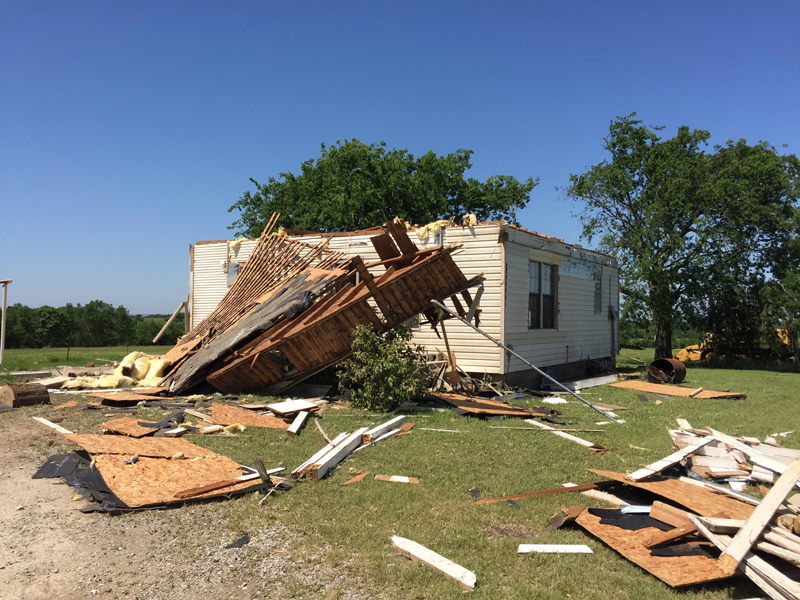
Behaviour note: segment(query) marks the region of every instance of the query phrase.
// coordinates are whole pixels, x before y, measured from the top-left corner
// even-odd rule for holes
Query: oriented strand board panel
[[[612,525],[600,525],[601,518],[590,514],[586,509],[575,521],[579,525],[611,547],[627,559],[649,572],[672,587],[678,587],[728,578],[716,565],[716,559],[703,556],[675,556],[667,557],[651,556],[650,550],[642,545],[659,532],[657,528],[649,527],[634,531],[628,531]]]
[[[107,392],[98,392],[94,393],[88,394],[89,397],[102,399],[107,406],[116,403],[122,403],[129,404],[141,402],[150,402],[166,398],[161,398],[157,396],[150,395],[133,392],[117,392],[113,393]]]
[[[251,411],[232,406],[217,404],[212,404],[212,422],[215,424],[225,425],[240,424],[246,427],[256,427],[280,429],[287,429],[290,424],[279,418],[269,415],[260,415]]]
[[[117,454],[129,457],[137,454],[141,457],[149,457],[170,458],[178,452],[182,452],[187,459],[208,456],[214,456],[216,454],[180,438],[144,438],[138,439],[125,437],[94,434],[70,434],[65,437],[81,446],[90,454]]]
[[[192,460],[176,460],[142,457],[133,465],[124,464],[125,456],[119,455],[101,455],[96,457],[96,466],[109,488],[124,502],[131,508],[179,502],[184,502],[175,498],[175,493],[209,484],[234,479],[244,474],[239,465],[227,457],[217,456]],[[214,496],[253,486],[254,481],[246,481],[235,485],[215,490],[193,497],[192,500]]]
[[[672,396],[689,397],[694,390],[689,388],[684,388],[670,385],[656,384],[640,381],[626,381],[622,382],[607,384],[612,387],[618,387],[632,389],[639,391],[664,394]],[[731,392],[720,392],[705,390],[693,397],[696,399],[721,399],[744,398],[746,394]]]
[[[144,427],[140,426],[137,420],[131,417],[125,417],[116,419],[98,425],[98,427],[109,431],[132,437],[138,438],[154,434],[158,429]]]
[[[747,520],[755,507],[729,497],[674,479],[656,479],[648,481],[634,481],[627,479],[624,474],[614,472],[592,469],[587,469],[591,472],[659,495],[675,502],[702,516],[712,516]]]

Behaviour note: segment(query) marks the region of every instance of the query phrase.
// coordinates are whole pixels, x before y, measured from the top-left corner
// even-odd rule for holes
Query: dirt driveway
[[[49,455],[63,450],[60,435],[33,421],[24,411],[0,414],[0,591],[1,600],[46,600],[82,598],[168,599],[173,600],[247,598],[363,598],[353,588],[358,582],[324,563],[321,556],[308,556],[292,542],[303,532],[291,532],[275,521],[267,528],[249,532],[252,540],[241,549],[224,549],[238,535],[226,527],[216,527],[221,503],[197,504],[170,510],[132,513],[114,517],[97,513],[84,514],[78,509],[90,505],[84,499],[72,500],[74,490],[58,479],[31,479],[32,475]]]

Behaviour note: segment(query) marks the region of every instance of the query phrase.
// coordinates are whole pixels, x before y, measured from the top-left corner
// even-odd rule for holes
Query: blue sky
[[[232,237],[227,227],[237,218],[226,210],[257,180],[286,171],[298,172],[301,161],[319,156],[320,143],[353,138],[407,149],[417,156],[431,150],[441,155],[462,148],[475,150],[470,176],[483,179],[498,173],[541,179],[520,219],[522,226],[577,242],[581,227],[556,188],[606,157],[601,144],[612,118],[636,111],[646,124],[664,125],[670,137],[681,124],[711,131],[713,144],[732,139],[767,140],[783,153],[800,151],[800,5],[796,2],[360,2],[0,1],[0,279],[12,279],[8,301],[38,306],[103,300],[138,313],[170,313],[188,295],[188,247],[196,241]]]

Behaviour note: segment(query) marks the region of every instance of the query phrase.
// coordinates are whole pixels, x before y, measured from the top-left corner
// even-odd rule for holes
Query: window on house
[[[593,272],[594,286],[594,313],[597,314],[602,312],[602,267]]]
[[[556,266],[532,261],[529,265],[530,286],[529,295],[529,329],[556,329],[556,315],[557,309],[556,296],[558,276]]]

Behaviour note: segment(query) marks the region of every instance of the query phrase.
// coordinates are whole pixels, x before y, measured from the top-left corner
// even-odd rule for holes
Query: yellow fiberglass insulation
[[[235,252],[241,245],[246,239],[247,238],[240,238],[234,240],[230,242],[229,247],[231,251]]]
[[[169,360],[161,358],[153,357],[149,362],[149,369],[144,378],[139,381],[139,385],[145,387],[156,387],[163,377],[164,373],[171,363]]]
[[[137,382],[129,377],[114,374],[97,377],[78,377],[70,380],[62,385],[62,389],[99,389],[122,388],[128,388],[136,386]]]

